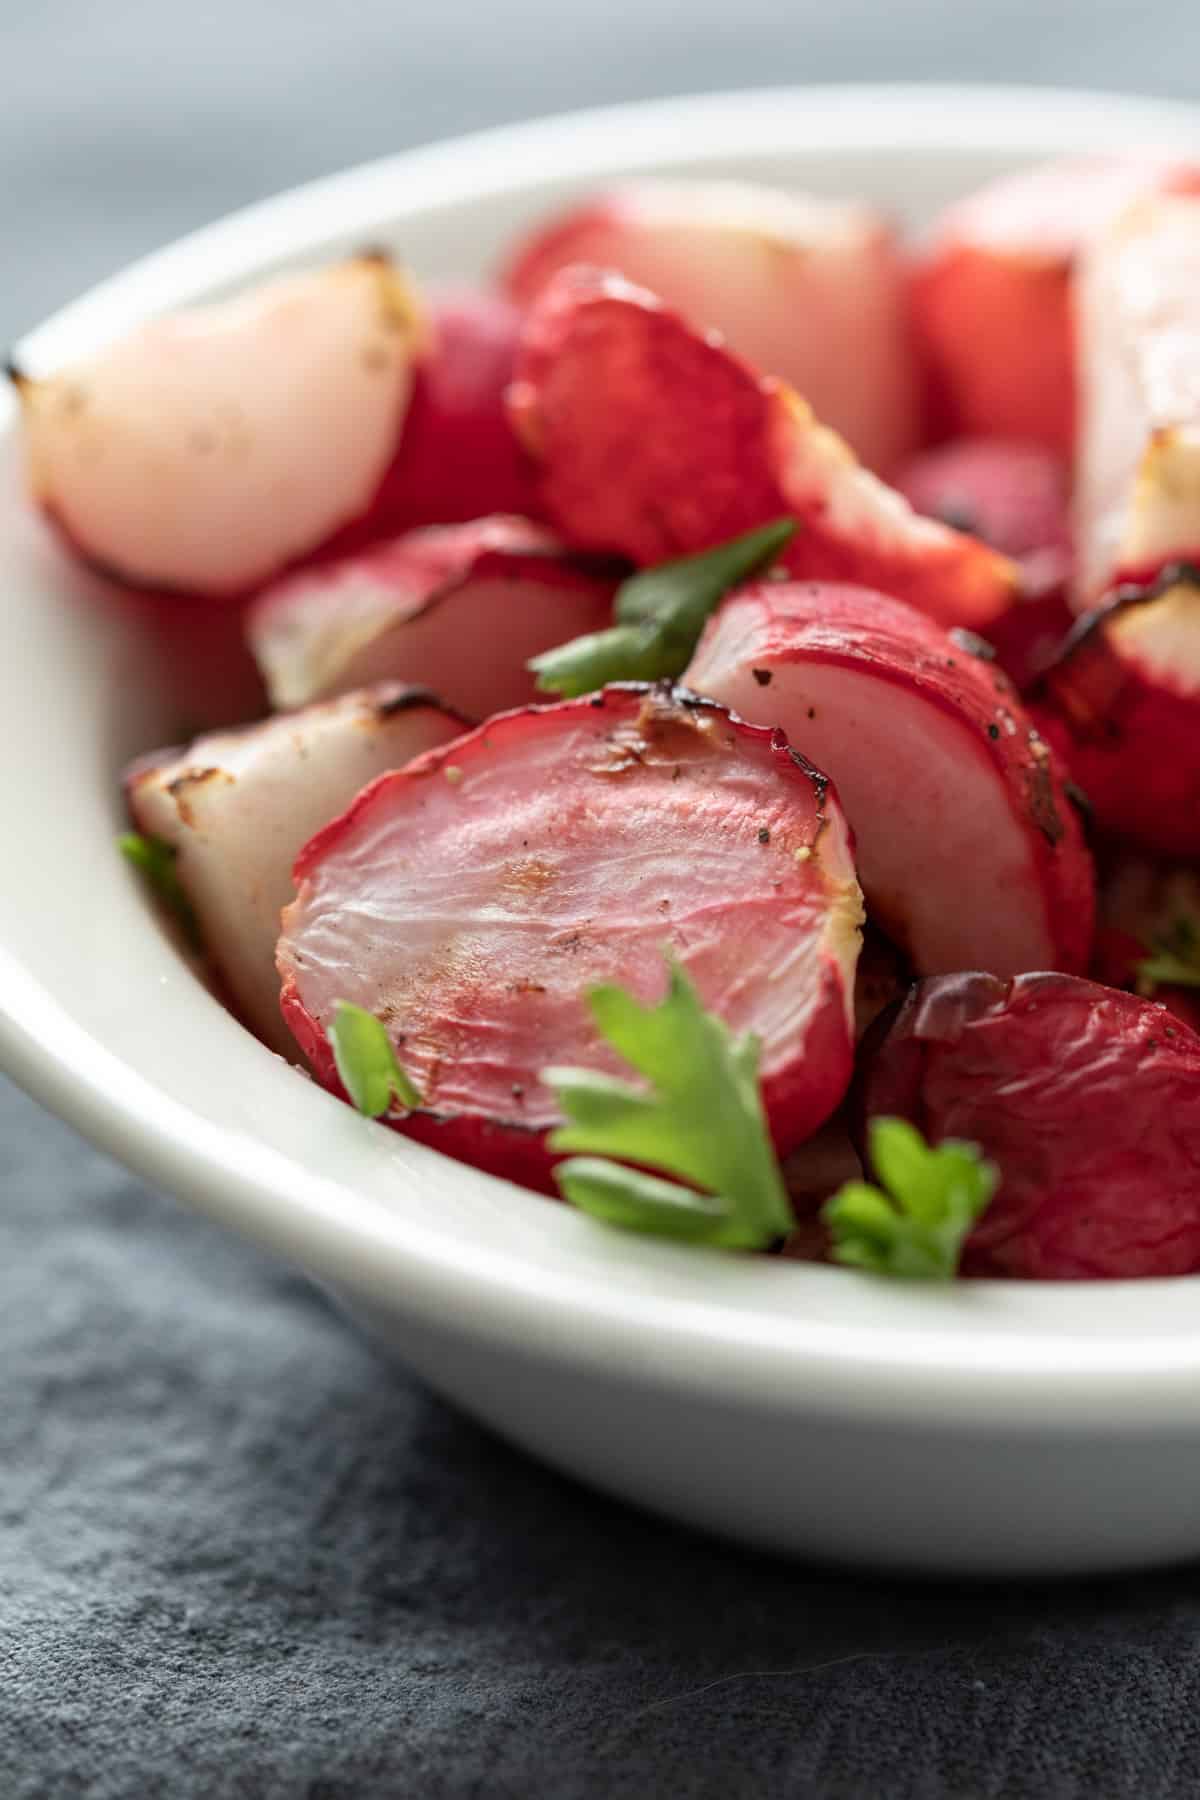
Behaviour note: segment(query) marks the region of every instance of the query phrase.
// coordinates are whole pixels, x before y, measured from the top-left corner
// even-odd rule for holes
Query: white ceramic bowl
[[[1200,1280],[1084,1285],[961,1284],[943,1292],[883,1283],[837,1270],[703,1253],[624,1237],[363,1121],[260,1046],[197,983],[160,930],[111,842],[121,819],[115,777],[123,759],[174,729],[137,625],[115,614],[52,545],[19,496],[11,409],[0,418],[0,839],[0,1061],[33,1094],[130,1166],[325,1282],[438,1390],[551,1463],[662,1513],[774,1549],[943,1571],[1068,1571],[1150,1563],[1200,1552]],[[563,195],[630,171],[732,174],[875,198],[915,220],[991,174],[1053,153],[1161,142],[1200,152],[1200,112],[1166,104],[1042,90],[847,88],[764,92],[642,105],[514,127],[401,156],[295,192],[193,236],[98,288],[32,335],[21,353],[38,370],[79,354],[144,315],[229,288],[266,270],[383,239],[430,278],[485,271],[514,231]]]

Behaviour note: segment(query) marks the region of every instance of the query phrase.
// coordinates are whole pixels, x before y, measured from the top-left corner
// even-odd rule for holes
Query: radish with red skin
[[[881,594],[855,587],[766,581],[735,591],[709,623],[684,680],[756,723],[777,725],[834,777],[855,834],[859,871],[872,918],[904,949],[919,974],[982,966],[1002,975],[1043,967],[1085,969],[1090,948],[1094,897],[1091,862],[1058,765],[1003,674],[917,611]]]
[[[986,633],[1001,666],[1021,692],[1048,664],[1070,629],[1072,617],[1067,595],[1072,566],[1069,471],[1062,457],[1041,445],[995,439],[962,438],[914,457],[895,474],[895,486],[918,512],[971,532],[1021,565],[1024,587],[1007,610],[988,624]]]
[[[1120,589],[1106,604],[1080,620],[1030,698],[1041,728],[1059,750],[1103,830],[1155,852],[1187,858],[1200,857],[1200,574],[1189,569],[1166,570],[1152,586]]]
[[[562,1117],[540,1074],[549,1064],[625,1072],[594,1026],[583,996],[597,982],[616,981],[645,1000],[662,992],[664,946],[671,946],[702,999],[734,1031],[760,1037],[764,1106],[781,1152],[814,1132],[841,1100],[852,1070],[854,975],[862,914],[849,833],[833,788],[777,734],[745,724],[714,705],[670,688],[625,686],[578,700],[505,714],[375,783],[302,851],[294,870],[299,896],[287,910],[278,955],[285,1017],[319,1080],[340,1092],[327,1032],[337,1001],[352,1001],[383,1020],[425,1105],[391,1124],[469,1162],[549,1190],[552,1159],[544,1138]]]
[[[1200,198],[1164,197],[1133,208],[1095,247],[1085,265],[1079,287],[1079,366],[1081,411],[1076,505],[1079,566],[1075,603],[1083,611],[1117,583],[1152,581],[1166,564],[1200,559]]]
[[[570,551],[549,530],[517,517],[496,516],[458,525],[420,530],[284,578],[255,600],[247,616],[247,635],[274,706],[293,707],[380,679],[403,679],[429,686],[472,720],[534,700],[536,684],[526,665],[533,656],[575,636],[601,630],[610,623],[617,573]]]
[[[1144,194],[1200,187],[1200,170],[1166,155],[1057,160],[999,178],[950,207],[940,218],[919,258],[912,278],[912,307],[918,338],[929,364],[935,407],[945,434],[1026,439],[1069,456],[1076,436],[1073,300],[1078,260],[1128,204]]]
[[[893,1115],[911,1120],[932,1143],[949,1137],[976,1143],[1001,1172],[998,1191],[968,1241],[962,1267],[965,1274],[1065,1280],[1181,1275],[1200,1271],[1200,1039],[1161,1005],[1060,973],[1029,973],[1007,982],[983,973],[967,973],[921,982],[866,1057],[857,1097],[862,1120]]]
[[[641,181],[610,189],[537,226],[510,256],[502,279],[519,303],[530,306],[559,270],[574,263],[612,270],[654,292],[699,325],[719,330],[738,354],[793,387],[868,467],[886,472],[917,446],[921,425],[903,270],[892,229],[886,219],[866,203],[826,199],[733,181]]]
[[[388,683],[295,713],[278,715],[245,729],[201,736],[187,750],[172,749],[138,759],[125,776],[129,810],[139,830],[168,844],[175,852],[175,871],[195,914],[203,944],[240,1016],[270,1047],[294,1056],[294,1045],[281,1020],[275,953],[281,909],[293,896],[291,869],[296,854],[317,829],[342,812],[362,787],[380,774],[461,733],[464,724],[423,690]]]
[[[898,594],[942,621],[981,629],[1007,608],[1018,587],[1018,573],[1009,561],[976,540],[914,513],[902,497],[863,468],[836,434],[817,422],[806,403],[779,381],[762,377],[712,333],[700,333],[650,292],[603,272],[571,267],[553,278],[529,313],[510,399],[513,422],[541,468],[541,496],[546,512],[572,542],[651,564],[703,550],[782,516],[794,516],[801,526],[779,560],[794,576],[863,581]]]
[[[381,539],[425,525],[457,523],[499,513],[531,515],[537,507],[532,464],[513,431],[504,404],[511,377],[522,321],[522,311],[502,294],[464,286],[431,290],[427,299],[427,340],[414,374],[412,397],[392,460],[364,515],[340,534],[323,552],[338,557]]]
[[[391,457],[406,413],[423,327],[418,303],[401,275],[385,258],[371,254],[313,273],[270,281],[240,297],[149,322],[89,359],[42,379],[17,370],[30,483],[35,498],[84,560],[133,585],[229,600],[239,599],[291,562],[314,551],[368,506]]]
[[[1032,584],[1041,591],[1067,579],[1071,552],[1070,473],[1064,458],[1040,445],[993,438],[961,438],[911,457],[895,472],[892,483],[917,512],[975,536],[1023,565]]]

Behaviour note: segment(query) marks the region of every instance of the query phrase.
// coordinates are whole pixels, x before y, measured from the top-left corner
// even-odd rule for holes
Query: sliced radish
[[[662,991],[664,945],[672,946],[707,1007],[761,1040],[764,1095],[773,1133],[785,1152],[811,1134],[839,1102],[852,1069],[854,975],[862,910],[849,833],[831,785],[775,734],[746,725],[714,706],[670,688],[612,687],[586,699],[509,713],[376,783],[305,848],[294,867],[299,897],[287,911],[279,953],[284,1015],[320,1081],[340,1092],[326,1033],[337,1001],[356,1002],[385,1021],[425,1109],[392,1123],[452,1154],[540,1187],[549,1183],[546,1131],[561,1120],[553,1094],[539,1079],[548,1064],[622,1070],[598,1037],[582,996],[596,982],[616,980],[646,999]]]
[[[416,531],[343,559],[294,574],[267,590],[250,608],[247,633],[274,706],[292,707],[379,679],[402,679],[430,686],[459,711],[474,719],[534,700],[535,684],[525,665],[532,656],[574,637],[608,626],[616,579],[582,557],[572,556],[550,532],[523,519],[499,516],[454,526]]]
[[[174,847],[179,880],[196,913],[204,944],[240,1016],[269,1046],[294,1055],[294,1045],[280,1017],[279,982],[274,961],[282,908],[294,895],[290,868],[298,851],[316,830],[340,813],[368,781],[461,732],[462,723],[423,691],[392,683],[241,730],[201,737],[185,751],[171,750],[137,761],[126,779],[129,808],[139,830]]]
[[[767,581],[736,591],[711,621],[685,677],[686,683],[758,723],[776,725],[835,779],[856,838],[859,869],[871,916],[906,951],[919,974],[980,967],[1002,975],[1044,967],[1085,968],[1092,938],[1093,877],[1078,818],[1065,793],[1058,765],[1003,675],[912,608],[865,589]]]
[[[428,298],[428,342],[415,369],[412,397],[395,454],[365,514],[335,539],[329,553],[339,557],[368,543],[424,525],[465,521],[496,513],[531,514],[536,506],[533,466],[511,427],[505,404],[522,323],[521,311],[501,294],[465,286],[432,291]]]
[[[1078,605],[1085,608],[1117,581],[1152,579],[1165,564],[1189,558],[1200,561],[1200,198],[1171,197],[1148,201],[1129,211],[1097,246],[1085,265],[1079,293],[1080,450],[1077,500],[1079,555]]]
[[[517,428],[542,467],[542,497],[549,515],[572,541],[649,564],[711,546],[783,515],[793,514],[802,525],[782,559],[792,573],[820,579],[854,579],[896,592],[946,622],[982,627],[1010,604],[1018,578],[1012,564],[976,540],[914,513],[901,496],[863,469],[839,436],[821,425],[791,389],[758,374],[727,349],[717,334],[698,332],[648,291],[594,270],[566,269],[552,280],[529,315],[510,402]]]
[[[33,493],[83,557],[134,584],[219,597],[239,596],[324,540],[368,506],[391,456],[408,403],[421,326],[414,297],[397,269],[373,254],[312,274],[277,280],[235,300],[151,321],[87,361],[42,379],[16,372]]]
[[[950,208],[940,219],[913,275],[913,308],[918,334],[930,365],[946,432],[1028,439],[1069,454],[1075,438],[1075,392],[1072,311],[1074,274],[1078,259],[1130,202],[1145,194],[1200,185],[1200,171],[1165,156],[1073,159],[1042,165],[994,181]]]
[[[998,1192],[968,1242],[962,1268],[968,1274],[1053,1279],[1119,1278],[1178,1275],[1200,1271],[1200,1038],[1158,1004],[1065,975],[1033,972],[1008,982],[971,972],[920,983],[865,1066],[860,1093],[863,1118],[896,1115],[913,1120],[933,1143],[947,1137],[975,1142],[1000,1169]]]
[[[1082,618],[1037,687],[1035,709],[1042,728],[1063,754],[1103,829],[1153,850],[1184,857],[1200,855],[1200,572],[1169,569],[1150,587],[1121,588],[1105,606]]]
[[[504,275],[509,290],[524,306],[533,302],[555,273],[573,263],[611,269],[653,291],[700,325],[720,330],[735,351],[797,390],[821,419],[844,437],[867,466],[886,471],[916,446],[921,429],[903,275],[892,229],[881,215],[863,203],[829,200],[731,181],[636,182],[601,194],[540,227],[517,248]]]

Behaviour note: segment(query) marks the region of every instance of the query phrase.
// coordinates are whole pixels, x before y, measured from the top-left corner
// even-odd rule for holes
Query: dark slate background
[[[1200,1792],[1200,1574],[1193,1570],[1071,1586],[922,1587],[774,1564],[685,1536],[593,1497],[511,1453],[379,1360],[307,1286],[130,1179],[11,1089],[0,1088],[0,1794],[7,1800],[408,1796],[453,1797],[733,1796],[1151,1800]],[[0,0],[0,333],[10,336],[127,259],[225,210],[301,179],[432,136],[580,104],[753,82],[934,77],[1074,83],[1189,96],[1200,68],[1200,9],[1181,0],[976,0],[972,3],[679,0],[439,1],[435,4],[133,0]]]

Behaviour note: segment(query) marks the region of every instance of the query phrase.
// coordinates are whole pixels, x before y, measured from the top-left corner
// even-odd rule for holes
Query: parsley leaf
[[[964,1242],[991,1199],[999,1179],[998,1171],[972,1144],[949,1139],[931,1148],[915,1127],[905,1120],[881,1117],[870,1121],[869,1157],[882,1185],[859,1181],[848,1182],[823,1207],[821,1217],[831,1233],[834,1260],[882,1275],[943,1280],[956,1276]]]
[[[1160,985],[1200,987],[1200,925],[1193,913],[1179,912],[1164,931],[1154,935],[1147,947],[1153,953],[1136,965],[1138,992],[1150,997]]]
[[[532,658],[527,667],[535,673],[539,690],[574,698],[617,680],[656,680],[676,676],[685,671],[707,619],[730,588],[749,577],[776,556],[798,530],[797,521],[785,517],[746,533],[707,551],[666,562],[635,574],[622,584],[615,597],[613,627],[581,637]]]
[[[176,850],[161,839],[129,831],[117,837],[119,851],[138,872],[158,901],[172,913],[192,947],[200,948],[201,938],[198,923],[192,904],[181,884],[176,868]]]
[[[403,1108],[410,1110],[421,1105],[421,1096],[397,1059],[390,1037],[383,1023],[371,1013],[352,1003],[338,1001],[327,1033],[339,1076],[348,1095],[357,1109],[368,1117],[377,1118],[389,1112],[394,1099]]]
[[[767,1127],[758,1084],[758,1042],[750,1036],[735,1039],[721,1019],[706,1011],[678,963],[668,956],[668,992],[658,1006],[646,1006],[617,985],[593,988],[586,998],[602,1035],[649,1084],[645,1089],[592,1070],[549,1068],[542,1077],[554,1090],[568,1121],[550,1137],[551,1149],[588,1153],[560,1163],[554,1172],[565,1197],[586,1212],[626,1229],[730,1248],[762,1248],[784,1234],[792,1224],[791,1210]],[[694,1186],[682,1186],[604,1158],[620,1158],[676,1177]]]

